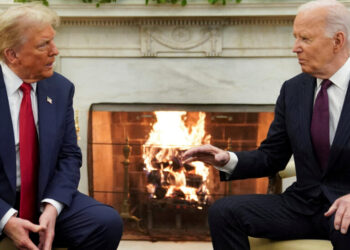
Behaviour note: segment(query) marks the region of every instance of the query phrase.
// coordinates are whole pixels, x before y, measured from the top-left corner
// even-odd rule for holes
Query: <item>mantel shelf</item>
[[[190,1],[187,5],[183,7],[179,4],[156,4],[152,2],[146,6],[144,0],[119,0],[115,3],[107,4],[103,4],[98,8],[93,4],[85,4],[77,0],[72,1],[64,0],[50,0],[50,6],[62,17],[104,17],[108,18],[113,17],[167,17],[171,16],[178,17],[214,17],[218,16],[223,17],[238,17],[271,16],[295,16],[298,6],[304,2],[303,0],[287,0],[283,1],[271,0],[244,0],[238,4],[234,2],[229,2],[225,5],[219,4],[215,5],[211,5],[204,0],[196,0]],[[15,4],[8,0],[0,0],[0,12]],[[344,3],[350,7],[350,0]]]

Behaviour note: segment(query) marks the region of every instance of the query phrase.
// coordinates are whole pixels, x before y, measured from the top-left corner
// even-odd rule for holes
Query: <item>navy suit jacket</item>
[[[267,137],[257,150],[246,152],[238,152],[237,155],[239,160],[236,168],[230,177],[231,180],[237,179],[257,177],[270,176],[285,168],[292,154],[294,155],[297,181],[282,194],[292,209],[305,214],[310,214],[319,209],[319,203],[317,202],[321,197],[325,197],[331,204],[339,197],[350,193],[350,92],[348,88],[334,140],[331,147],[329,160],[326,171],[322,171],[320,167],[316,156],[313,149],[310,132],[316,78],[304,73],[302,73],[284,83],[281,89],[275,108],[275,117],[270,127]]]
[[[39,132],[39,150],[40,156],[38,194],[38,209],[41,200],[45,198],[50,198],[60,202],[69,207],[75,194],[76,194],[80,176],[81,156],[81,152],[77,142],[72,103],[74,92],[74,87],[71,82],[59,74],[55,73],[51,77],[38,82],[37,87],[38,114]],[[13,130],[7,94],[4,83],[2,70],[0,66],[0,219],[15,204],[16,196],[16,160],[15,143]],[[50,104],[48,97],[53,101]]]

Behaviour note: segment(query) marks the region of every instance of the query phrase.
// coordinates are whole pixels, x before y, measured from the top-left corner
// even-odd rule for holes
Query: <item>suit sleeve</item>
[[[73,104],[74,86],[71,85],[69,96],[65,113],[64,128],[63,136],[60,139],[61,144],[60,145],[54,173],[44,193],[44,198],[49,198],[62,203],[68,207],[71,203],[72,199],[77,190],[80,178],[80,168],[82,160],[81,150],[77,144],[77,140],[74,117]]]
[[[274,120],[270,126],[267,137],[261,144],[259,148],[253,151],[248,151],[236,152],[238,159],[238,164],[228,180],[263,177],[272,175],[285,168],[292,154],[292,150],[287,130],[285,117],[286,103],[285,104],[286,96],[286,83],[284,83],[281,89],[280,94],[276,103]],[[224,176],[221,173],[221,179],[225,180]]]

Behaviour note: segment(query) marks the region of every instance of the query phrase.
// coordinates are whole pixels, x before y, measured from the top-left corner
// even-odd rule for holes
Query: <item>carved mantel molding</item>
[[[119,0],[115,3],[107,4],[103,4],[97,9],[94,4],[84,4],[79,0],[49,0],[51,7],[56,10],[61,17],[167,17],[172,16],[183,17],[196,16],[209,17],[218,16],[222,17],[243,16],[291,16],[295,15],[298,6],[307,0],[244,0],[239,4],[230,1],[225,5],[218,4],[216,5],[210,5],[204,0],[189,0],[189,2],[184,8],[179,4],[156,4],[151,1],[146,7],[144,0]],[[5,9],[14,4],[12,0],[0,0],[0,10]]]

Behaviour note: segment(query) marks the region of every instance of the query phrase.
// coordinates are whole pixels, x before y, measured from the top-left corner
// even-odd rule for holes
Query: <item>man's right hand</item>
[[[201,161],[208,164],[219,167],[221,167],[225,166],[230,159],[230,156],[228,152],[219,148],[215,147],[211,145],[207,144],[208,145],[204,145],[192,148],[188,150],[182,155],[182,159],[184,163],[187,163],[195,161]]]
[[[34,224],[27,220],[26,220],[12,216],[8,221],[5,226],[3,231],[13,242],[18,249],[22,250],[26,249],[33,250],[39,250],[39,249],[31,240],[29,236],[29,232],[38,233],[46,229],[42,226]]]

